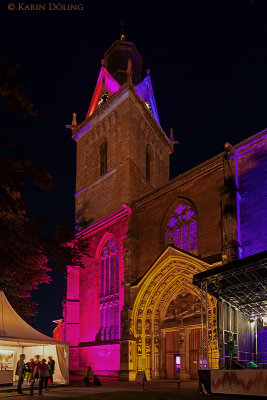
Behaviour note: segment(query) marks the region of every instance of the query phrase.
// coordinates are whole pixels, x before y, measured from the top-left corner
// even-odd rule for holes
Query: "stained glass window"
[[[119,305],[117,302],[115,305],[114,312],[115,328],[115,338],[118,339],[120,338],[120,333],[119,329],[120,325],[120,318],[119,309]]]
[[[104,332],[105,326],[105,310],[103,306],[101,304],[100,309],[100,339],[101,341],[105,340]]]
[[[119,249],[117,244],[113,239],[109,239],[102,248],[100,259],[100,297],[99,301],[100,313],[100,340],[105,341],[119,339],[120,325],[119,300]]]
[[[118,245],[111,238],[105,245],[102,250],[101,254],[100,263],[100,297],[111,295],[119,292],[119,256]]]
[[[105,262],[104,258],[101,258],[100,263],[100,277],[101,275],[100,282],[100,286],[101,288],[100,293],[100,297],[103,297],[104,295],[104,289],[105,285],[104,278],[105,274],[104,269],[104,262]]]
[[[114,318],[114,304],[112,304],[110,308],[110,338],[112,341],[115,337],[114,336],[114,327],[115,323]]]
[[[109,310],[109,306],[110,305],[106,304],[105,309],[105,340],[109,340],[109,333],[110,327]]]
[[[115,284],[115,293],[119,293],[119,253],[116,253],[115,262],[115,278],[114,276]]]
[[[186,251],[196,253],[197,247],[197,220],[196,215],[194,211],[190,205],[185,203],[180,203],[177,207],[174,212],[171,216],[168,222],[167,226],[166,239],[166,243],[173,243],[177,247],[182,249]]]
[[[107,255],[105,258],[105,296],[109,295],[110,281],[109,277],[110,267],[110,259]]]

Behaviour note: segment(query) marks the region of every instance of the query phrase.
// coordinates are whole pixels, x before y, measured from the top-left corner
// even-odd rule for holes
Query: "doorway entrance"
[[[199,351],[201,344],[201,328],[182,328],[169,331],[166,332],[166,379],[177,379],[179,375],[181,379],[198,379],[199,357]]]

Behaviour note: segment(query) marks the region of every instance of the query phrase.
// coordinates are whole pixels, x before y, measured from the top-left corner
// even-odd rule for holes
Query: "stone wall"
[[[241,247],[241,258],[249,256],[263,251],[267,249],[267,180],[266,176],[267,172],[267,148],[266,133],[259,137],[237,148],[238,156],[238,184],[239,190],[240,220],[239,239]]]
[[[134,203],[134,209],[136,210],[135,221],[135,229],[139,242],[139,257],[137,271],[138,269],[138,275],[142,275],[154,261],[166,245],[165,238],[166,229],[168,220],[180,200],[191,204],[196,211],[198,220],[198,246],[197,255],[203,259],[210,259],[211,262],[219,261],[221,254],[221,191],[223,183],[222,157],[217,157],[216,159],[174,179],[169,185]]]
[[[118,104],[114,112],[111,105],[106,111],[100,122],[87,131],[77,139],[76,201],[76,208],[75,212],[77,232],[109,215],[121,207],[122,202],[127,204],[149,192],[156,187],[168,182],[169,170],[169,150],[166,136],[164,142],[162,130],[155,121],[152,121],[148,110],[144,110],[130,90],[129,95],[123,102]],[[107,174],[100,177],[100,146],[105,140],[107,144]],[[148,145],[151,151],[151,180],[146,179],[146,149]]]

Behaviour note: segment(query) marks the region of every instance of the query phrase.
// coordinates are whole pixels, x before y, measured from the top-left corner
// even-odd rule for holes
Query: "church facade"
[[[70,369],[80,371],[90,365],[96,374],[117,376],[121,379],[134,380],[138,371],[145,371],[148,379],[175,378],[179,370],[181,378],[196,379],[200,361],[201,323],[200,290],[192,284],[193,275],[206,269],[266,250],[267,231],[266,202],[266,131],[261,132],[234,146],[226,142],[220,154],[169,181],[169,156],[175,144],[172,133],[169,138],[161,128],[149,72],[142,81],[142,58],[134,44],[122,39],[115,41],[105,54],[93,97],[85,121],[77,126],[75,115],[72,124],[73,138],[77,143],[77,161],[75,205],[76,227],[77,236],[88,241],[91,256],[86,259],[86,268],[68,267],[66,299],[64,305],[63,340],[70,342]],[[217,307],[215,298],[208,297],[209,311],[209,334],[213,347],[217,348]]]

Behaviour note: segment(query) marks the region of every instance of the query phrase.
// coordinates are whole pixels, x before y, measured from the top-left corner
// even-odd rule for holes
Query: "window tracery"
[[[99,298],[100,318],[100,340],[103,341],[119,339],[120,334],[119,323],[120,319],[119,310],[119,249],[117,244],[113,239],[109,239],[103,247],[100,257],[100,294]]]
[[[180,203],[171,216],[167,224],[166,243],[173,243],[177,247],[182,249],[186,251],[196,253],[197,247],[197,220],[196,215],[192,207],[188,204],[184,203]]]

